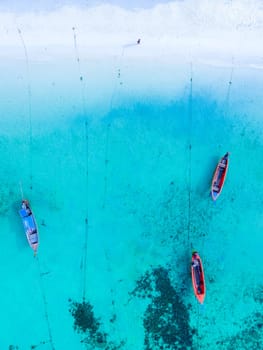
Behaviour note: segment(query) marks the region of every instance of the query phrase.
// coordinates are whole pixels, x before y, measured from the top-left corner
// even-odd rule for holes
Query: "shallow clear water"
[[[263,104],[262,71],[250,69],[210,67],[195,63],[192,67],[192,83],[190,64],[173,64],[145,63],[142,67],[136,59],[123,57],[103,62],[82,62],[80,73],[73,54],[72,61],[29,62],[29,76],[26,70],[25,60],[2,62],[0,125],[1,205],[0,210],[1,274],[1,349],[173,349],[200,349],[258,349],[262,341],[263,296],[261,251],[262,233],[262,140],[263,120],[261,114]],[[24,196],[30,200],[40,230],[40,244],[37,259],[28,246],[18,214],[21,182]],[[193,294],[190,273],[190,258],[193,249],[197,249],[204,263],[207,292],[204,305],[200,307]],[[223,192],[215,205],[208,194],[212,177],[218,159],[229,150],[230,154],[229,170]]]

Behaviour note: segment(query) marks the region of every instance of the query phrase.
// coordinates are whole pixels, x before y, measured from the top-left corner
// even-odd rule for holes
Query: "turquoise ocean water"
[[[261,211],[263,199],[262,177],[263,109],[262,70],[239,66],[209,66],[197,62],[173,63],[162,57],[158,62],[142,61],[123,52],[108,60],[77,62],[72,44],[72,59],[29,61],[27,67],[22,45],[20,58],[1,59],[0,152],[1,177],[0,236],[1,256],[0,273],[1,279],[0,318],[1,322],[0,349],[52,349],[115,349],[222,349],[261,349],[263,337],[263,292],[262,235],[263,219]],[[40,237],[39,253],[35,259],[27,243],[18,213],[21,197],[20,182],[25,197],[29,199],[39,227]],[[194,296],[191,283],[190,261],[192,249],[198,250],[204,265],[207,291],[204,305],[200,306]],[[218,161],[228,150],[230,154],[229,171],[223,191],[216,204],[212,202],[209,192],[213,172]]]

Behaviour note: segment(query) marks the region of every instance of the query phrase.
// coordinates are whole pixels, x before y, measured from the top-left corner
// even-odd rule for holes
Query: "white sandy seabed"
[[[12,57],[19,58],[19,51],[21,56],[21,39],[18,34],[19,28],[28,49],[36,50],[34,55],[32,50],[30,58],[38,60],[48,60],[55,54],[62,56],[67,53],[72,53],[72,28],[75,28],[77,43],[82,58],[87,58],[119,54],[120,50],[131,48],[130,55],[141,58],[150,56],[152,60],[159,57],[170,57],[174,62],[179,59],[191,61],[202,60],[207,63],[220,64],[247,64],[256,68],[263,68],[262,56],[263,52],[261,41],[263,29],[263,9],[260,1],[228,1],[222,2],[205,0],[199,1],[190,0],[186,1],[176,1],[165,4],[160,4],[148,9],[137,8],[129,10],[108,4],[103,4],[92,7],[72,7],[66,6],[50,12],[45,11],[4,12],[0,13],[0,29],[1,57]],[[141,50],[132,50],[138,38],[141,38]]]
[[[0,63],[5,74],[7,64],[13,65],[19,71],[21,76],[28,80],[28,69],[32,80],[50,77],[50,74],[40,67],[53,65],[53,72],[59,80],[62,74],[64,80],[72,74],[78,74],[86,79],[91,104],[100,105],[101,94],[110,101],[114,87],[116,75],[122,70],[133,89],[139,95],[149,93],[170,97],[171,93],[181,95],[186,81],[190,79],[191,71],[195,72],[196,65],[209,68],[207,72],[202,72],[202,77],[209,79],[209,69],[215,69],[217,76],[216,81],[230,79],[234,68],[250,71],[256,76],[258,71],[263,69],[263,49],[261,42],[263,31],[263,9],[260,1],[227,1],[223,2],[204,0],[200,1],[188,0],[156,5],[151,8],[138,8],[128,9],[106,3],[90,7],[64,6],[52,11],[35,11],[31,9],[21,12],[0,11]],[[68,66],[66,75],[61,71],[62,64],[75,66],[75,70]],[[229,70],[228,76],[221,77],[220,68]],[[0,86],[1,90],[6,91],[5,77]],[[141,43],[137,46],[137,39],[141,39]],[[11,68],[10,78],[15,69]],[[25,54],[29,62],[26,66]],[[211,84],[216,85],[214,80]]]

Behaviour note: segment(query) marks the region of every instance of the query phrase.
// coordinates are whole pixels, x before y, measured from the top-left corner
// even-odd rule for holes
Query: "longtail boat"
[[[214,201],[217,200],[217,199],[221,193],[225,180],[228,168],[229,160],[229,152],[227,152],[220,160],[216,168],[213,178],[211,188],[211,194],[212,198]]]
[[[201,259],[199,255],[195,250],[192,254],[191,268],[192,280],[193,287],[194,291],[194,293],[198,301],[202,304],[204,301],[206,292],[205,283],[204,273]]]
[[[25,232],[28,242],[30,246],[33,250],[34,251],[34,255],[36,255],[39,243],[39,238],[37,225],[33,214],[29,204],[29,201],[23,198],[22,203],[22,207],[19,211],[20,216],[21,216]]]

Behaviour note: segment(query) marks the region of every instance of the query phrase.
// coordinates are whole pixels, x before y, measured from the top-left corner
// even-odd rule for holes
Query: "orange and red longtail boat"
[[[222,190],[225,180],[228,168],[229,158],[229,152],[227,152],[220,160],[216,168],[213,178],[211,187],[211,191],[212,199],[215,201],[219,196]]]
[[[192,254],[191,270],[192,278],[192,282],[195,295],[198,301],[202,304],[204,301],[206,292],[205,283],[204,273],[201,259],[199,255],[195,250]]]

